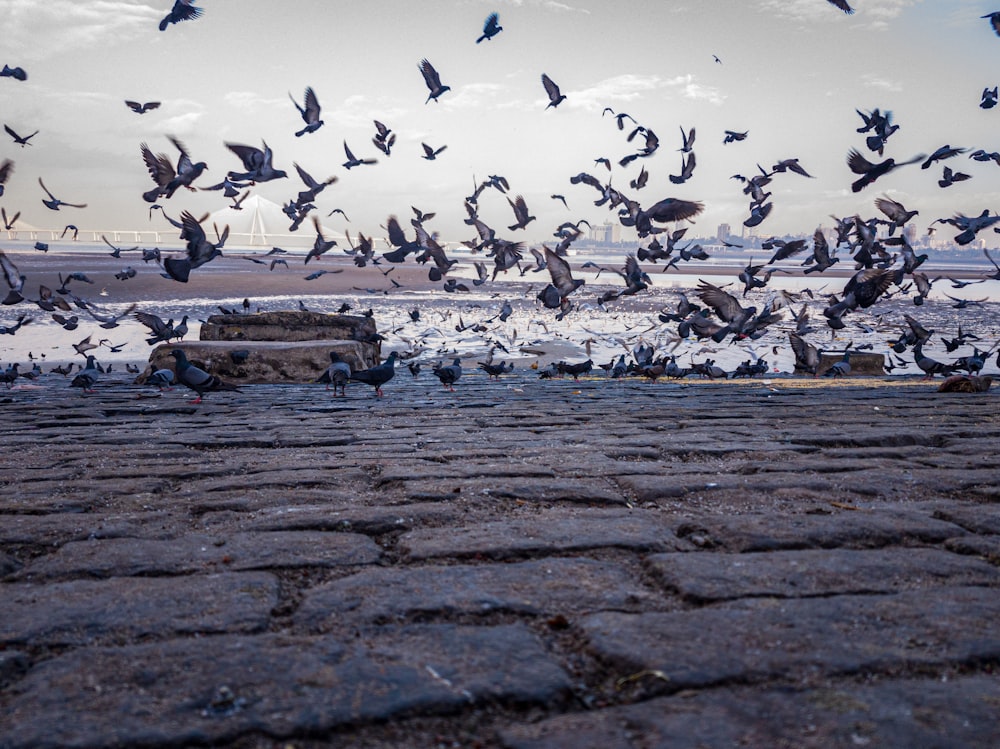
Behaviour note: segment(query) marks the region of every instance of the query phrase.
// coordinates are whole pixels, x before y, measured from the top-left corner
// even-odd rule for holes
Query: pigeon
[[[331,385],[333,386],[334,396],[337,397],[337,389],[339,385],[341,396],[346,396],[346,384],[351,378],[351,369],[349,364],[343,360],[337,352],[331,350],[330,355],[330,364],[324,372],[316,381],[326,383],[326,389],[329,390]]]
[[[361,165],[369,165],[376,164],[377,160],[373,158],[368,158],[360,159],[355,156],[349,147],[345,140],[343,144],[344,150],[346,155],[347,161],[342,164],[343,167],[349,170],[354,167]]]
[[[140,144],[140,152],[151,177],[156,184],[154,188],[143,194],[143,199],[150,203],[154,203],[160,197],[171,198],[177,189],[183,186],[193,191],[192,183],[208,168],[205,162],[193,162],[183,144],[173,136],[167,136],[180,153],[177,164],[176,171],[167,156],[163,154],[154,155],[146,143]]]
[[[0,196],[4,195],[5,184],[13,172],[14,162],[9,159],[4,159],[0,164]],[[11,230],[14,223],[20,215],[20,210],[15,214],[13,218],[8,221],[6,211],[3,209],[3,221],[5,230]]]
[[[746,139],[748,135],[748,131],[739,132],[730,130],[724,130],[724,139],[723,144],[727,144],[742,141]]]
[[[851,371],[850,358],[850,353],[849,349],[845,349],[841,359],[830,366],[823,374],[824,377],[839,378],[849,375]]]
[[[145,384],[158,388],[161,392],[165,390],[171,390],[174,383],[174,372],[170,369],[165,368],[154,371],[146,380]]]
[[[476,39],[476,43],[478,44],[485,40],[489,41],[503,30],[503,27],[499,25],[498,13],[494,12],[485,19],[482,35]]]
[[[84,393],[90,393],[94,392],[94,386],[99,379],[100,371],[97,366],[95,357],[88,354],[86,364],[83,369],[81,369],[70,383],[70,387],[81,388]]]
[[[489,379],[494,379],[499,380],[501,374],[512,372],[514,368],[512,361],[509,365],[505,361],[501,361],[498,365],[490,362],[478,362],[478,368],[487,373]]]
[[[454,383],[458,381],[462,374],[461,359],[456,357],[451,365],[443,366],[438,365],[432,368],[432,372],[441,382],[443,386],[454,392]]]
[[[88,204],[75,204],[62,201],[58,199],[47,189],[42,181],[41,177],[39,177],[38,182],[49,198],[48,200],[43,199],[42,201],[45,206],[52,210],[58,211],[62,205],[63,206],[78,208],[86,208]]]
[[[446,144],[435,149],[427,144],[422,142],[421,145],[424,152],[423,158],[430,161],[435,160],[437,156],[447,148]]]
[[[29,142],[32,137],[38,134],[38,130],[26,136],[21,136],[9,126],[5,124],[4,129],[13,139],[15,144],[19,144],[22,148],[28,145],[33,145]]]
[[[852,192],[858,192],[886,174],[901,166],[917,163],[925,158],[922,153],[904,162],[896,162],[892,157],[876,164],[868,161],[856,149],[851,149],[848,154],[847,161],[848,165],[853,172],[862,176],[852,184]]]
[[[131,100],[125,100],[125,104],[129,107],[130,110],[138,114],[142,114],[156,109],[161,106],[161,102],[157,101],[152,101],[141,103]]]
[[[22,82],[27,80],[27,74],[25,70],[19,66],[12,67],[4,63],[2,70],[0,70],[0,77],[11,77]]]
[[[229,391],[240,392],[238,387],[206,372],[188,361],[183,350],[174,348],[169,354],[176,359],[176,378],[178,383],[182,384],[197,393],[197,398],[191,403],[201,403],[204,395],[209,392]]]
[[[433,99],[437,102],[438,97],[450,90],[450,87],[442,84],[438,73],[430,62],[425,58],[420,62],[418,66],[423,76],[426,85],[429,91],[425,104]]]
[[[241,144],[227,143],[226,147],[239,157],[247,171],[240,173],[232,171],[228,173],[227,178],[232,181],[249,181],[253,183],[264,182],[287,177],[287,173],[283,170],[274,169],[272,164],[273,154],[266,142],[262,142],[263,149]]]
[[[351,374],[350,379],[356,381],[365,383],[371,385],[375,388],[376,397],[383,397],[382,386],[393,378],[395,370],[395,364],[398,354],[394,350],[385,361],[380,364],[368,369],[358,371]]]
[[[194,0],[175,0],[174,4],[170,11],[160,22],[158,27],[160,31],[165,31],[169,25],[178,23],[185,20],[191,20],[199,18],[203,13],[203,9],[192,4]]]
[[[542,73],[541,80],[549,100],[546,109],[551,107],[555,108],[566,99],[565,95],[561,94],[560,88],[551,79],[547,74]]]
[[[20,274],[17,268],[7,255],[0,249],[0,268],[3,272],[4,277],[9,288],[8,294],[0,303],[4,305],[11,305],[16,304],[24,300],[22,293],[26,277]]]
[[[980,17],[989,20],[990,24],[997,36],[1000,36],[1000,12],[992,12]]]
[[[305,123],[305,127],[295,133],[295,137],[300,137],[307,133],[312,133],[319,129],[325,122],[319,118],[321,109],[318,100],[312,87],[307,86],[304,93],[304,105],[299,105],[289,92],[289,97],[296,107]]]
[[[847,14],[852,14],[855,12],[853,8],[851,8],[847,0],[828,0],[829,3],[833,5]]]

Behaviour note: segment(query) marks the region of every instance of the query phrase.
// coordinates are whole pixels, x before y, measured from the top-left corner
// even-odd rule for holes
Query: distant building
[[[911,223],[903,228],[902,235],[906,242],[912,246],[918,243],[918,228]]]
[[[621,225],[616,223],[607,222],[604,224],[590,228],[590,239],[599,244],[617,244],[621,242]]]
[[[720,243],[725,243],[729,241],[731,234],[731,226],[727,223],[723,223],[718,226],[716,237]]]

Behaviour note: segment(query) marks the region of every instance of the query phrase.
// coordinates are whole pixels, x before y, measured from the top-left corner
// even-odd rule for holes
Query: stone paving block
[[[29,669],[30,660],[27,654],[16,650],[0,650],[0,689],[2,689],[25,673]]]
[[[321,504],[266,506],[244,515],[228,512],[210,512],[201,516],[201,521],[207,529],[217,525],[229,527],[234,523],[242,530],[263,531],[293,531],[302,530],[349,531],[371,535],[407,530],[429,523],[438,525],[453,520],[458,511],[440,503],[367,506],[362,505],[346,506]],[[296,491],[296,497],[301,497],[301,493]]]
[[[701,539],[700,545],[741,552],[789,549],[846,547],[861,548],[903,544],[908,542],[939,543],[962,534],[962,529],[957,525],[933,518],[928,513],[901,508],[857,511],[842,511],[827,515],[797,515],[778,518],[766,515],[747,514],[736,517],[703,517],[698,522],[680,525],[677,532],[682,537],[697,537]]]
[[[573,513],[539,513],[530,517],[519,517],[504,521],[481,522],[471,526],[450,528],[447,534],[435,529],[416,529],[400,536],[399,548],[411,561],[443,557],[462,557],[477,556],[500,558],[522,555],[562,553],[601,548],[620,548],[638,551],[664,551],[690,549],[690,545],[675,536],[671,527],[661,516],[641,510],[619,511],[589,510]]]
[[[67,543],[52,554],[32,561],[15,575],[15,579],[34,580],[68,575],[100,577],[164,574],[182,574],[201,571],[242,570],[305,566],[329,567],[368,564],[379,559],[382,550],[368,537],[360,534],[311,531],[281,531],[211,535],[193,534],[173,539],[110,539]]]
[[[950,587],[887,595],[841,596],[801,599],[750,599],[684,612],[631,614],[603,612],[579,621],[594,654],[624,676],[645,669],[664,672],[671,691],[726,683],[795,678],[813,672],[847,674],[893,666],[925,666],[988,661],[1000,657],[1000,638],[996,637],[996,620],[1000,613],[1000,599],[995,588]]]
[[[552,718],[533,724],[511,725],[500,730],[500,744],[506,749],[693,749],[732,749],[736,747],[795,747],[799,749],[845,749],[868,746],[884,749],[913,749],[917,747],[960,749],[983,749],[1000,745],[1000,729],[995,719],[1000,697],[1000,679],[994,676],[967,676],[942,681],[937,679],[888,680],[874,685],[847,684],[814,689],[770,689],[758,691],[727,689],[648,700],[641,703]]]
[[[535,616],[591,612],[598,610],[636,610],[643,605],[655,605],[657,595],[636,582],[631,573],[620,565],[582,558],[550,558],[542,560],[503,564],[464,565],[397,568],[371,568],[317,587],[309,592],[296,613],[294,622],[311,630],[326,629],[348,621],[353,627],[358,623],[384,623],[415,617],[492,614],[499,612]]]
[[[598,479],[592,480],[535,477],[527,478],[507,475],[484,478],[419,478],[403,482],[403,491],[411,501],[444,501],[458,495],[486,500],[493,498],[521,500],[531,502],[563,502],[586,505],[626,505],[626,499],[619,491],[602,485],[603,481]]]
[[[979,556],[994,564],[1000,564],[1000,535],[978,536],[968,535],[948,540],[944,545],[947,549],[956,553]]]
[[[674,553],[651,555],[645,561],[667,589],[675,591],[687,601],[700,603],[755,596],[798,597],[853,594],[892,593],[907,589],[944,585],[1000,585],[1000,569],[985,562],[937,549],[923,548],[890,548],[870,550],[849,550],[845,549],[730,553]]]
[[[255,632],[267,628],[272,609],[278,604],[278,579],[269,573],[250,572],[186,577],[156,578],[131,578],[120,581],[77,580],[45,585],[0,585],[0,644],[83,644],[106,638],[168,637],[183,633]]]
[[[91,538],[162,537],[174,533],[176,522],[168,512],[144,512],[141,518],[90,512],[86,513],[75,513],[23,514],[13,514],[3,515],[3,520],[0,524],[0,544],[60,545],[70,541],[86,540]]]
[[[552,704],[564,700],[571,684],[566,674],[529,630],[521,624],[479,628],[434,625],[402,629],[385,637],[346,644],[327,637],[307,638],[272,635],[207,637],[110,648],[83,648],[40,662],[18,682],[17,690],[0,714],[0,746],[6,749],[95,746],[184,746],[233,740],[244,733],[257,730],[275,738],[317,733],[350,724],[381,721],[418,711],[427,714],[452,712],[495,700],[525,704]]]
[[[962,505],[954,504],[934,510],[933,516],[941,520],[955,524],[972,533],[1000,535],[1000,507],[978,504]],[[999,478],[1000,474],[995,474],[994,479]]]

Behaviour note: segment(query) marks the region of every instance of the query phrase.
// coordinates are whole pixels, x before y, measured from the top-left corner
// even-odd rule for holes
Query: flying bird
[[[22,82],[27,80],[27,75],[24,69],[18,66],[12,67],[4,64],[2,71],[0,71],[0,77],[11,77]]]
[[[997,36],[1000,36],[1000,12],[993,12],[980,17],[984,19],[988,19],[993,29]]]
[[[344,144],[344,150],[346,155],[347,161],[342,164],[343,167],[349,170],[354,167],[362,165],[371,165],[377,163],[377,160],[373,158],[368,158],[360,159],[355,156],[347,144],[345,139]]]
[[[14,163],[11,159],[4,159],[0,164],[0,196],[4,195],[5,185],[7,181],[13,173]],[[4,218],[5,228],[8,230],[12,228]],[[13,219],[16,220],[17,216]]]
[[[52,210],[59,210],[61,206],[64,206],[78,208],[86,208],[88,204],[75,204],[62,201],[58,199],[47,189],[42,181],[41,177],[39,177],[38,182],[49,198],[48,200],[44,199],[42,201],[45,206]]]
[[[853,14],[855,11],[849,4],[846,0],[828,0],[829,3],[847,14]]]
[[[203,9],[193,5],[193,0],[175,0],[172,8],[168,14],[161,20],[158,27],[160,31],[165,31],[169,25],[179,23],[180,21],[198,19],[203,13]]]
[[[23,147],[27,145],[34,145],[29,142],[31,138],[38,134],[38,130],[26,136],[21,136],[9,126],[5,124],[4,127],[5,131],[13,138],[15,144],[21,145]]]
[[[877,164],[870,162],[855,149],[851,149],[848,154],[847,164],[854,173],[862,176],[852,184],[852,192],[858,192],[888,173],[901,166],[917,163],[925,158],[924,153],[904,162],[896,162],[893,158],[889,158]]]
[[[161,106],[161,102],[157,101],[152,101],[141,103],[131,100],[125,100],[125,104],[134,112],[138,114],[142,114],[156,109]]]
[[[192,183],[208,168],[205,162],[193,162],[183,144],[173,136],[167,136],[180,153],[175,170],[168,157],[164,154],[154,155],[146,143],[140,144],[140,152],[148,171],[156,186],[142,195],[145,201],[153,204],[160,197],[171,198],[177,189],[183,186],[193,191]]]
[[[273,154],[266,142],[262,142],[263,149],[240,144],[227,143],[226,147],[239,157],[247,171],[242,173],[231,171],[227,174],[227,178],[232,181],[249,181],[253,183],[264,182],[287,177],[287,173],[283,170],[274,169],[272,164]]]
[[[998,102],[998,87],[994,86],[992,89],[986,88],[983,91],[981,97],[981,101],[979,105],[982,109],[990,109],[996,106]]]
[[[499,25],[498,13],[494,12],[485,19],[482,35],[475,40],[477,44],[485,40],[489,41],[503,30],[503,27]]]
[[[547,74],[542,73],[541,80],[549,100],[546,109],[550,107],[555,108],[567,98],[560,92],[559,86],[552,81]]]
[[[424,153],[423,158],[427,160],[435,160],[437,156],[447,148],[447,144],[435,149],[427,144],[425,143],[421,143]]]
[[[299,105],[289,92],[289,96],[299,113],[305,123],[305,127],[295,133],[295,137],[300,137],[307,133],[312,133],[319,129],[325,122],[319,118],[321,109],[318,100],[312,87],[307,86],[304,93],[304,105]]]
[[[739,132],[730,130],[724,130],[724,139],[723,144],[728,144],[733,142],[742,141],[746,139],[748,135],[748,131]]]
[[[450,90],[450,86],[442,84],[438,73],[431,63],[425,58],[419,64],[419,68],[423,76],[426,85],[429,91],[425,104],[432,99],[437,102],[438,97]]]

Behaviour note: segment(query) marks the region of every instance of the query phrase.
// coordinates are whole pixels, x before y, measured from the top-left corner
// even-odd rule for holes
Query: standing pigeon
[[[432,369],[432,373],[440,380],[443,386],[454,392],[454,384],[461,377],[462,371],[461,362],[460,358],[456,358],[452,365],[444,366],[437,365]]]
[[[345,396],[346,384],[351,378],[351,369],[349,364],[343,360],[337,352],[331,350],[330,355],[330,364],[324,372],[316,381],[326,383],[326,388],[328,391],[333,384],[334,396],[337,396],[337,389],[339,385],[341,396]]]
[[[74,377],[70,384],[71,387],[77,387],[82,389],[84,393],[90,393],[94,392],[94,386],[99,378],[100,371],[97,366],[95,357],[92,355],[88,355],[85,367]]]
[[[218,377],[210,374],[192,364],[188,361],[184,352],[179,349],[175,349],[169,354],[176,359],[176,378],[179,383],[184,385],[197,393],[197,398],[191,403],[201,403],[203,395],[208,392],[227,391],[239,392],[239,388],[233,384],[225,382]]]
[[[394,375],[397,352],[393,351],[386,360],[380,364],[365,370],[351,373],[350,379],[372,385],[375,389],[376,397],[382,397],[383,393],[381,387],[390,380]]]

